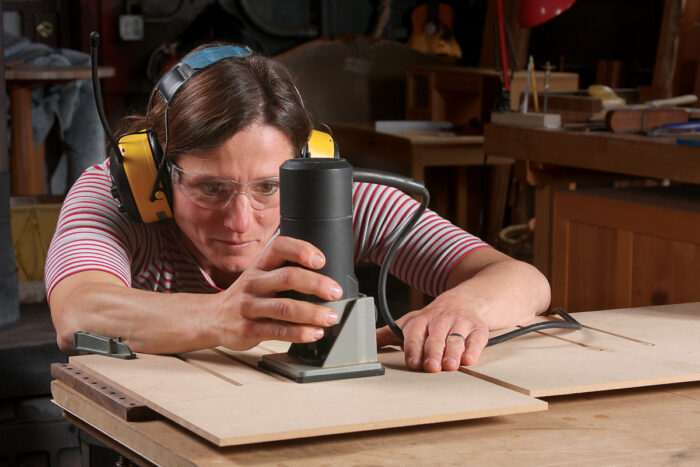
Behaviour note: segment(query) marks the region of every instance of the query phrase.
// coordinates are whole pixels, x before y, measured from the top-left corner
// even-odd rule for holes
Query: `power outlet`
[[[144,39],[144,21],[143,16],[139,15],[126,14],[126,15],[119,15],[119,34],[121,39],[125,41],[140,41]]]

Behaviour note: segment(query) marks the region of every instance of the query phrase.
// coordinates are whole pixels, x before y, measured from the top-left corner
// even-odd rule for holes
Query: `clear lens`
[[[195,204],[208,209],[220,209],[226,207],[237,194],[248,196],[252,209],[260,210],[272,208],[279,205],[279,181],[278,177],[265,178],[243,183],[230,179],[200,175],[185,171],[173,164],[171,172],[172,185],[178,185],[183,194]]]

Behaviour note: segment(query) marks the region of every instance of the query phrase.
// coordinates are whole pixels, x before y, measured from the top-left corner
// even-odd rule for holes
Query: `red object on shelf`
[[[504,24],[502,2],[501,0],[496,1],[497,8],[498,32],[501,66],[503,83],[503,87],[506,93],[510,91],[510,87],[508,71],[508,62],[506,48],[506,43],[504,28]]]
[[[571,7],[577,0],[520,0],[518,3],[518,20],[521,27],[526,28],[531,28],[541,24],[559,15]]]

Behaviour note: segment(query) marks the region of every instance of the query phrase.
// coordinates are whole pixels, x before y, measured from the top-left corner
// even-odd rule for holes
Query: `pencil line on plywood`
[[[256,365],[251,364],[251,362],[247,360],[237,358],[234,354],[230,354],[218,348],[213,348],[209,349],[225,357],[233,362],[244,365],[255,370],[259,372],[270,376],[282,382],[292,382],[289,379],[269,371],[262,369]],[[271,354],[275,352],[271,350],[267,349]],[[257,346],[264,349],[266,349],[262,346]]]
[[[184,357],[180,355],[173,355],[177,358],[188,364],[205,371],[210,374],[219,378],[235,386],[242,386],[244,385],[215,371],[209,368],[205,365],[200,364],[195,360]]]
[[[640,343],[647,346],[656,346],[653,343],[633,338],[601,329],[586,325],[583,325],[583,327],[591,330],[611,335],[617,337],[632,341],[633,342]]]
[[[466,374],[480,379],[512,390],[529,396],[534,397],[531,390],[507,382],[500,379],[489,376],[472,369],[463,366],[459,368],[459,371]]]
[[[600,351],[604,351],[605,349],[578,342],[558,336],[554,335],[541,331],[535,331],[536,333],[541,335],[550,337],[574,344],[591,350]]]

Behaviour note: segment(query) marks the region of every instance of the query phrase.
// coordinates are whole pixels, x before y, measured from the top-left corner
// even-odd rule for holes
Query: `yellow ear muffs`
[[[162,152],[154,131],[149,130],[124,135],[119,139],[118,146],[123,158],[120,165],[115,156],[110,161],[112,176],[115,183],[112,193],[120,202],[120,210],[124,211],[134,220],[148,223],[172,217],[171,203],[170,182],[169,176],[163,177],[157,185],[158,189],[153,190],[159,177],[158,168],[162,158]]]
[[[302,150],[302,157],[313,158],[337,158],[339,157],[337,145],[330,134],[317,130],[313,130],[306,145]]]

